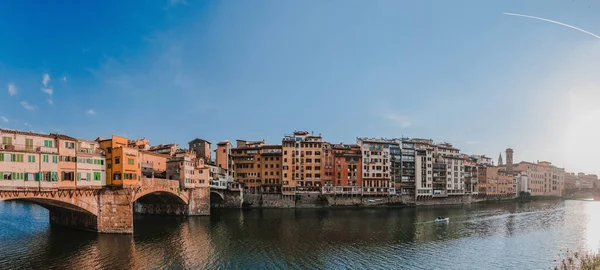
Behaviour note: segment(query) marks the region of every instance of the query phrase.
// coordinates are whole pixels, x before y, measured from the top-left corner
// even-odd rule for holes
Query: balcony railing
[[[100,149],[84,148],[80,148],[76,150],[78,153],[93,154],[101,154],[103,151]]]
[[[46,153],[57,154],[58,152],[57,148],[41,146],[26,145],[16,144],[9,144],[7,145],[0,145],[0,150],[16,151],[27,152],[39,152]]]

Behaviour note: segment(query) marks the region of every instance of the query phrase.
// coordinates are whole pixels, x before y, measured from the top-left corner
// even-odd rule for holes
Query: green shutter
[[[4,153],[0,153],[0,161],[4,161]]]
[[[76,180],[81,181],[81,173],[78,173],[78,179]]]
[[[91,173],[87,173],[87,179],[88,181],[92,180],[91,177]]]

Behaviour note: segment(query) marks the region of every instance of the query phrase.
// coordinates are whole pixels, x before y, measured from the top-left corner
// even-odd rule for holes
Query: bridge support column
[[[187,214],[191,216],[202,215],[210,215],[210,187],[204,187],[202,188],[198,188],[188,189],[187,192],[189,192],[188,210]]]
[[[131,201],[132,193],[129,189],[103,189],[98,194],[99,198],[98,206],[99,204],[97,227],[97,231],[101,233],[133,233],[133,209]]]

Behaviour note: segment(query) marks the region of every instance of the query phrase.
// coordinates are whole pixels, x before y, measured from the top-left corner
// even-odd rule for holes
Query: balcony
[[[0,150],[14,151],[25,152],[37,152],[53,154],[57,154],[58,152],[57,148],[51,147],[40,146],[26,145],[13,144],[10,144],[6,145],[0,145]]]
[[[100,154],[104,152],[100,149],[84,148],[79,148],[78,150],[77,148],[77,153],[92,154]]]
[[[58,149],[53,147],[49,147],[41,146],[36,149],[38,151],[36,152],[47,153],[54,154],[58,154]]]
[[[437,197],[448,197],[448,194],[444,191],[435,190],[432,192],[434,192],[432,196],[432,197],[436,198]]]

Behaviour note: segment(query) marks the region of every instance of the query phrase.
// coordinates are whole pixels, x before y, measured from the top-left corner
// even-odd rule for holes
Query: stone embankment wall
[[[469,195],[460,195],[441,198],[416,199],[410,195],[384,196],[368,196],[346,195],[323,195],[315,193],[311,194],[284,195],[278,194],[243,194],[243,207],[250,208],[326,208],[349,207],[378,207],[428,205],[445,205],[468,204],[490,200],[505,200],[512,199],[515,197],[498,197],[488,198],[482,197],[480,198]],[[212,205],[216,208],[226,208],[219,205]]]

